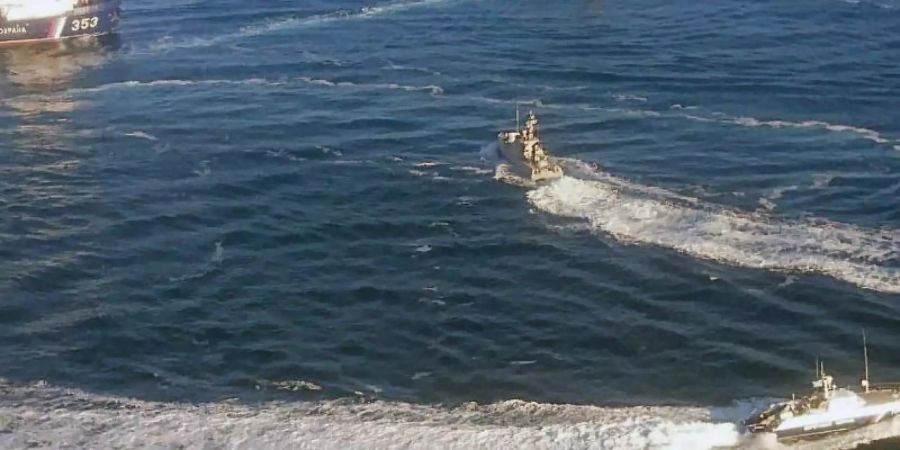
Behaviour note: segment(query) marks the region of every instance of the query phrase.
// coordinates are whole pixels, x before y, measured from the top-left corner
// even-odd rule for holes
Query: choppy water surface
[[[602,1],[398,0],[270,2],[157,0],[127,3],[119,36],[102,42],[0,51],[0,378],[0,447],[395,448],[688,448],[773,446],[741,435],[735,424],[754,407],[805,388],[816,355],[841,383],[855,383],[861,373],[860,329],[867,329],[875,382],[900,378],[900,121],[893,112],[900,103],[900,4],[888,0],[775,2]],[[515,99],[532,102],[543,122],[543,138],[567,167],[567,178],[533,187],[505,173],[492,144],[498,129],[513,125]],[[845,448],[900,432],[894,422],[802,447]]]

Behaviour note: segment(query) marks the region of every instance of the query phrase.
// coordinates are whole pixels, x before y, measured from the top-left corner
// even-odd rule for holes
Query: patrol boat
[[[500,149],[514,171],[535,181],[553,180],[563,176],[563,171],[561,167],[551,160],[549,153],[543,146],[538,135],[538,120],[532,110],[527,117],[524,128],[519,129],[519,113],[517,108],[516,115],[516,122],[517,130],[511,131],[501,131],[498,136]]]
[[[58,40],[75,37],[92,36],[107,34],[113,31],[119,21],[121,0],[0,0],[0,44],[8,44]]]
[[[807,439],[863,427],[900,415],[900,383],[869,385],[868,358],[864,340],[865,375],[860,384],[860,389],[842,388],[836,387],[832,377],[825,372],[823,363],[816,362],[817,379],[812,383],[813,392],[800,398],[795,397],[788,401],[772,404],[765,410],[744,421],[748,433],[773,433],[781,440]]]

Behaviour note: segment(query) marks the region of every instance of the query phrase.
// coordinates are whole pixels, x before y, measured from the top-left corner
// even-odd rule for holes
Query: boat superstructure
[[[103,35],[112,32],[118,23],[120,15],[121,0],[0,0],[0,44],[8,44],[58,40],[74,37]]]
[[[827,434],[851,430],[880,422],[900,414],[900,383],[892,384],[870,384],[868,374],[868,353],[864,343],[864,350],[866,370],[859,389],[841,388],[835,385],[832,377],[825,372],[823,363],[816,361],[816,371],[817,379],[812,383],[813,391],[808,395],[773,404],[745,421],[747,431],[753,433],[775,433],[779,439],[805,439]]]
[[[532,110],[526,118],[524,127],[519,128],[518,109],[516,113],[517,130],[501,131],[498,136],[500,149],[515,171],[529,178],[533,181],[539,181],[556,179],[562,177],[563,171],[561,167],[552,160],[549,153],[541,142],[538,131],[538,120]]]

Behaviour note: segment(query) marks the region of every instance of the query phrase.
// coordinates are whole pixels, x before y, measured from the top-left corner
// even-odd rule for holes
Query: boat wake
[[[331,87],[341,87],[345,88],[369,90],[376,89],[398,90],[410,92],[427,92],[434,96],[444,95],[444,90],[440,86],[434,85],[414,86],[416,85],[406,85],[394,83],[356,83],[343,81],[339,82],[324,79],[307,77],[300,77],[299,80],[312,85]]]
[[[162,53],[179,49],[202,48],[225,44],[232,41],[280,32],[285,30],[305,28],[324,25],[335,22],[367,19],[411,9],[442,3],[449,0],[397,0],[382,4],[366,6],[355,10],[347,9],[341,9],[325,13],[306,16],[297,16],[293,15],[285,18],[268,19],[240,28],[238,32],[209,37],[198,37],[187,40],[176,40],[169,36],[165,36],[149,47],[146,51],[150,53]]]
[[[785,271],[817,272],[872,290],[900,294],[900,269],[890,264],[900,259],[900,234],[894,230],[874,230],[823,220],[787,221],[769,215],[732,210],[658,188],[631,183],[577,160],[560,160],[569,176],[530,191],[527,198],[536,209],[555,215],[584,220],[595,230],[609,234],[622,241],[667,247],[700,258],[714,260],[738,266]]]
[[[683,114],[682,116],[687,119],[702,122],[715,122],[724,124],[755,128],[760,127],[774,128],[819,129],[837,133],[850,133],[878,144],[890,144],[900,142],[885,137],[877,131],[870,129],[856,126],[837,124],[816,120],[793,121],[783,120],[763,120],[746,116],[731,116],[721,113],[715,113],[712,118],[691,114]]]
[[[714,423],[710,408],[672,407],[605,408],[588,406],[542,404],[514,400],[485,405],[471,403],[452,408],[396,402],[349,399],[312,402],[283,402],[249,406],[236,403],[185,404],[153,402],[117,397],[106,397],[75,390],[58,389],[40,383],[26,387],[3,386],[0,394],[0,448],[54,448],[63,443],[75,443],[84,448],[172,448],[199,443],[216,448],[258,448],[262,449],[297,448],[335,449],[392,448],[491,449],[545,448],[651,448],[698,449],[737,445],[741,438],[732,422]]]
[[[454,407],[350,398],[326,401],[304,401],[243,404],[231,401],[196,404],[155,402],[93,394],[78,390],[54,388],[42,382],[22,387],[0,380],[0,448],[61,448],[73,443],[82,448],[195,448],[202,443],[203,448],[312,449],[429,448],[452,449],[657,449],[780,448],[770,436],[750,436],[738,432],[738,421],[764,400],[738,402],[726,407],[679,407],[659,406],[605,407],[539,403],[511,400],[490,404],[467,403]],[[899,434],[900,424],[892,422],[824,441],[831,448],[849,448],[858,444]],[[317,384],[306,382],[285,384],[289,391],[320,390]],[[814,447],[803,443],[788,448],[822,448],[823,441],[816,441]]]

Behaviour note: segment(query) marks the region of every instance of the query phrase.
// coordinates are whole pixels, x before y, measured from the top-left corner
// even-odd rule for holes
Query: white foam
[[[567,176],[553,183],[528,192],[529,201],[539,210],[557,215],[585,220],[596,230],[609,234],[622,241],[656,245],[671,248],[696,257],[720,261],[737,266],[777,270],[818,272],[866,288],[884,292],[900,293],[900,269],[890,267],[885,263],[900,258],[900,234],[895,230],[873,230],[822,220],[791,222],[764,215],[745,213],[708,204],[660,189],[631,184],[598,171],[594,179],[578,179]]]
[[[363,7],[357,10],[340,9],[327,13],[301,17],[294,16],[275,19],[267,19],[241,28],[235,33],[225,33],[215,36],[177,40],[170,36],[165,36],[149,47],[149,52],[157,53],[180,49],[209,47],[232,41],[279,32],[284,30],[314,27],[336,22],[366,19],[414,8],[442,3],[449,0],[423,0],[419,1],[397,0],[383,5]]]
[[[537,185],[532,180],[524,178],[512,171],[508,165],[504,163],[496,165],[494,179],[510,185],[529,188],[535,187]]]
[[[387,64],[386,67],[391,70],[402,71],[407,71],[425,73],[436,76],[442,76],[442,73],[432,70],[428,68],[397,64],[392,61],[388,59],[384,59]]]
[[[66,448],[72,445],[82,448],[117,448],[324,449],[523,449],[707,449],[719,446],[734,446],[743,441],[733,422],[713,422],[709,408],[647,406],[619,408],[545,404],[513,400],[484,405],[469,403],[455,408],[384,401],[365,402],[349,399],[335,401],[276,403],[245,405],[233,402],[190,404],[153,402],[117,397],[106,397],[83,392],[36,385],[28,388],[5,388],[0,391],[0,417],[4,428],[0,434],[0,448]],[[425,377],[425,371],[413,376]]]
[[[797,190],[799,186],[793,185],[789,186],[779,187],[769,190],[768,193],[763,197],[759,198],[759,204],[767,210],[771,211],[775,209],[778,205],[773,201],[783,197],[784,193],[790,191]]]
[[[898,6],[887,3],[881,3],[869,1],[857,0],[840,0],[844,3],[852,5],[859,5],[876,7],[882,9],[887,9],[889,10],[894,9]]]
[[[477,175],[485,175],[495,173],[495,169],[486,168],[470,166],[454,166],[449,169],[456,171],[459,171],[471,173]]]
[[[221,241],[215,243],[215,248],[213,256],[211,258],[211,262],[216,263],[216,264],[221,263],[224,259],[224,248]]]
[[[630,94],[625,94],[619,93],[621,94],[613,94],[612,96],[616,101],[625,102],[631,101],[636,102],[647,102],[648,98],[641,96]]]
[[[479,155],[481,160],[489,163],[496,163],[500,158],[499,146],[496,141],[492,141],[481,146],[479,151]]]
[[[283,149],[276,150],[267,150],[266,155],[275,158],[282,158],[286,159],[290,161],[298,162],[302,162],[307,161],[307,158],[294,156],[288,153]]]
[[[216,85],[245,86],[261,85],[268,86],[283,86],[291,82],[301,82],[312,85],[336,88],[370,89],[380,89],[399,90],[413,92],[424,91],[436,96],[444,94],[444,89],[435,85],[416,86],[393,83],[354,83],[347,81],[333,81],[319,78],[302,77],[290,80],[271,80],[260,78],[251,78],[240,80],[210,79],[204,80],[163,80],[141,81],[132,80],[109,83],[87,88],[75,88],[65,91],[71,95],[84,94],[90,94],[121,89],[169,87],[212,86]]]
[[[821,189],[829,186],[832,181],[834,180],[835,176],[831,174],[815,174],[813,177],[812,189]]]
[[[796,281],[796,277],[792,275],[788,275],[785,279],[785,280],[778,284],[778,287],[782,288],[785,287],[792,285]]]
[[[154,141],[156,141],[159,139],[157,137],[145,132],[141,131],[134,131],[136,132],[131,132],[125,133],[125,136],[137,138]]]
[[[760,206],[769,211],[770,211],[774,210],[777,206],[778,205],[766,197],[762,197],[758,199]]]
[[[514,361],[511,361],[510,364],[516,366],[525,366],[532,365],[537,363],[537,360],[518,360]]]
[[[119,89],[177,86],[230,85],[283,85],[284,83],[280,81],[275,81],[256,78],[251,79],[235,80],[218,79],[196,80],[182,80],[178,79],[166,80],[139,81],[133,80],[110,83],[88,88],[73,88],[66,91],[71,94],[76,94],[95,93]]]
[[[714,118],[700,116],[688,114],[682,114],[682,117],[701,122],[716,122],[737,125],[747,127],[790,128],[805,129],[822,129],[833,132],[840,133],[852,133],[864,139],[880,144],[888,144],[896,141],[894,141],[885,137],[877,131],[866,128],[841,124],[833,124],[828,122],[815,120],[796,121],[778,120],[761,120],[753,117],[745,116],[731,116],[720,113],[716,113]]]
[[[343,153],[339,150],[333,149],[329,147],[321,145],[317,145],[316,148],[321,152],[326,155],[331,155],[337,157],[342,157]]]
[[[435,96],[443,95],[444,91],[442,87],[435,85],[427,85],[421,86],[397,84],[398,83],[356,83],[343,81],[337,82],[325,79],[306,77],[301,77],[298,79],[309,84],[330,87],[338,87],[358,89],[380,89],[399,90],[415,92],[416,91],[425,91]]]
[[[262,381],[261,385],[268,385],[278,390],[291,391],[295,392],[300,391],[310,391],[317,392],[322,390],[322,387],[312,382],[304,380],[283,380],[279,381]]]

